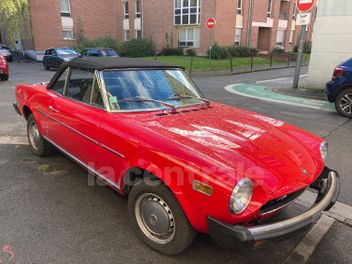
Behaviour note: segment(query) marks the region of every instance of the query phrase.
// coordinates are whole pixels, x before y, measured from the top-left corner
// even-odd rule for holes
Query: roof
[[[112,69],[140,68],[150,69],[151,68],[155,69],[176,68],[184,69],[183,67],[170,64],[158,61],[152,60],[147,60],[131,58],[115,57],[87,57],[83,58],[79,58],[71,61],[66,64],[69,66],[81,68],[97,70]]]

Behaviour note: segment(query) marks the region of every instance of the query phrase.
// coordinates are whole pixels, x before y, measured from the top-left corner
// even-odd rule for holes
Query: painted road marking
[[[26,137],[22,137],[4,136],[0,136],[0,145],[28,145],[28,138]]]
[[[224,89],[231,93],[242,96],[256,99],[271,102],[289,105],[308,108],[335,112],[334,105],[324,101],[297,97],[281,94],[271,91],[267,89],[269,87],[253,84],[235,84],[224,87],[226,88]]]
[[[306,263],[312,255],[319,244],[331,228],[335,221],[334,219],[324,215],[322,215],[315,225],[312,228],[305,236],[302,240],[282,264],[299,264]]]
[[[289,77],[285,77],[281,78],[271,79],[259,81],[255,82],[258,84],[265,83],[277,82],[287,80],[292,80],[293,82],[293,78]],[[300,78],[306,77],[309,75],[307,74],[304,74],[300,75]]]

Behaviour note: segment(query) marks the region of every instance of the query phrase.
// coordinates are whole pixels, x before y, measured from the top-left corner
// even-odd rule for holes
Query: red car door
[[[105,112],[102,100],[98,102],[92,102],[97,96],[93,96],[94,92],[100,92],[97,84],[94,72],[77,69],[71,69],[66,86],[67,86],[63,96],[53,93],[51,99],[48,109],[50,115],[47,136],[58,148],[67,153],[78,162],[85,166],[95,169],[97,158],[100,154],[99,137],[99,132],[102,115]]]

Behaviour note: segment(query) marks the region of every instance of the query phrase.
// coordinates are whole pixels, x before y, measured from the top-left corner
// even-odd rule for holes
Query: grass
[[[212,60],[210,65],[208,57],[194,57],[193,62],[193,71],[199,71],[197,72],[206,71],[215,71],[230,70],[230,64],[229,59],[217,60]],[[182,66],[189,70],[190,65],[191,57],[187,56],[159,56],[155,58],[159,61]],[[250,67],[251,61],[251,57],[246,57],[242,58],[233,58],[233,67],[236,68]],[[269,60],[265,58],[259,57],[254,57],[254,65],[269,65]],[[146,57],[146,59],[154,60],[154,57]],[[274,60],[274,64],[281,63]]]

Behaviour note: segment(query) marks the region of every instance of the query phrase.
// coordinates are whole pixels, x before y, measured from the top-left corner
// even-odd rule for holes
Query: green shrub
[[[162,52],[160,53],[164,56],[179,56],[183,55],[183,49],[181,48],[163,48]]]
[[[192,57],[197,56],[197,54],[195,50],[193,49],[187,49],[186,51],[186,55],[189,56],[194,56]]]
[[[286,53],[284,48],[276,47],[274,48],[273,48],[271,52],[273,53],[271,54],[285,54]]]
[[[253,56],[257,56],[258,55],[258,51],[257,49],[243,46],[231,46],[227,48],[229,53],[232,57],[250,57],[253,53]]]
[[[304,45],[303,49],[303,53],[310,54],[311,54],[312,43],[310,42],[305,42]],[[294,48],[294,52],[297,53],[298,51],[298,46],[295,46]]]
[[[124,43],[123,44],[120,53],[121,56],[132,57],[145,57],[152,56],[156,53],[155,52],[154,46],[151,40],[145,39],[133,39],[129,41]]]
[[[226,47],[222,47],[217,44],[214,44],[211,48],[211,58],[216,60],[228,58],[228,49]],[[208,51],[208,55],[210,58],[210,48]]]
[[[100,37],[98,38],[89,40],[84,38],[75,45],[74,44],[74,49],[75,49],[80,52],[87,48],[94,48],[98,47],[107,48],[112,48],[118,51],[120,50],[121,46],[117,40],[112,38],[113,37]]]

